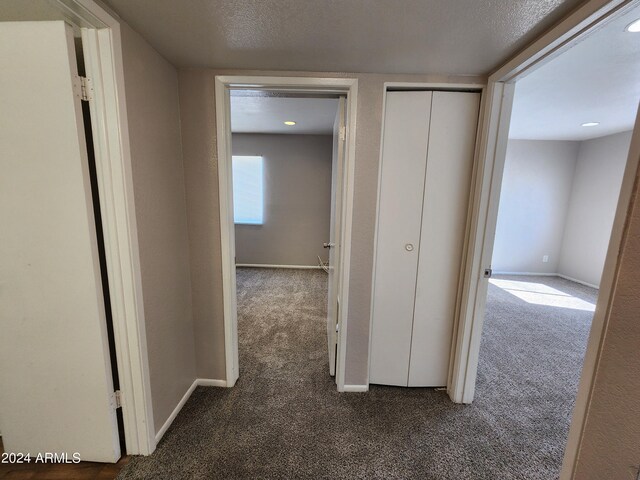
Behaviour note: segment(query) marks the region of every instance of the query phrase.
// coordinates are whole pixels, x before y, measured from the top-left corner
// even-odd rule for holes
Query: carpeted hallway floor
[[[592,311],[543,305],[570,295],[578,302],[595,304],[597,291],[554,277],[500,278],[525,283],[508,285],[508,291],[491,283],[474,405],[454,405],[442,391],[374,386],[366,394],[338,394],[328,371],[325,332],[326,275],[323,271],[295,270],[238,269],[238,293],[240,378],[235,388],[197,388],[152,456],[132,458],[118,477],[124,479],[274,479],[278,478],[339,479],[514,479],[557,479],[592,315]]]

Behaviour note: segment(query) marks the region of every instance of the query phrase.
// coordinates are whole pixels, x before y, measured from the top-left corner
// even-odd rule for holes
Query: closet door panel
[[[431,111],[431,123],[426,170],[426,174],[415,304],[413,332],[410,363],[409,386],[446,386],[456,301],[466,225],[479,110],[480,94],[461,92],[434,92]]]
[[[372,329],[371,337],[370,383],[407,386],[412,329],[423,191],[432,94],[428,92],[389,92],[386,97],[379,204]]]

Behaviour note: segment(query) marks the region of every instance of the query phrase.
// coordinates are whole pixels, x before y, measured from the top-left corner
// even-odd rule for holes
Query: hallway
[[[238,269],[238,294],[240,378],[233,389],[198,387],[152,456],[132,458],[120,474],[121,479],[254,478],[324,478],[519,479],[553,479],[558,477],[592,312],[528,302],[495,285],[490,285],[475,404],[454,405],[443,391],[372,386],[367,394],[339,394],[328,372],[325,329],[326,273],[314,270],[256,269]],[[527,277],[523,281],[543,285],[595,305],[596,290],[553,277]]]

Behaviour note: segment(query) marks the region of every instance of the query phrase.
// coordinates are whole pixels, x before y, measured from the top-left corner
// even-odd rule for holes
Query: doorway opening
[[[613,280],[612,273],[637,162],[630,150],[640,96],[640,62],[634,61],[640,53],[636,36],[625,28],[640,16],[640,7],[624,9],[583,34],[579,41],[518,79],[513,86],[506,83],[500,127],[506,132],[498,135],[494,183],[500,188],[491,193],[484,254],[490,261],[488,292],[481,292],[476,313],[485,309],[477,368],[477,384],[474,372],[466,377],[474,383],[465,394],[467,403],[475,395],[474,403],[498,405],[510,442],[529,452],[531,477],[554,478],[571,470],[575,441],[570,434],[571,417],[579,425],[585,398],[584,379],[590,376]]]
[[[337,303],[335,296],[336,206],[339,202],[337,184],[340,166],[340,127],[345,98],[335,95],[305,95],[240,89],[230,90],[233,193],[240,374],[253,379],[262,370],[286,370],[293,378],[317,376],[323,372],[335,376],[335,337],[336,315],[329,316],[329,307]]]
[[[241,372],[254,380],[254,374],[285,375],[295,380],[322,372],[334,376],[338,390],[344,390],[344,361],[345,357],[353,170],[353,136],[349,134],[355,114],[356,80],[295,79],[297,85],[286,85],[294,79],[271,79],[273,84],[263,85],[265,78],[246,81],[238,78],[217,77],[219,171],[223,258],[223,287],[225,302],[225,331],[227,386],[233,386]]]

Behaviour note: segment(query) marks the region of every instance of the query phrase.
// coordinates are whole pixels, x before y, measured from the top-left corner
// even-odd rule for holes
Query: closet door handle
[[[409,252],[413,251],[414,249],[414,245],[410,243],[407,243],[405,246],[405,250]]]

